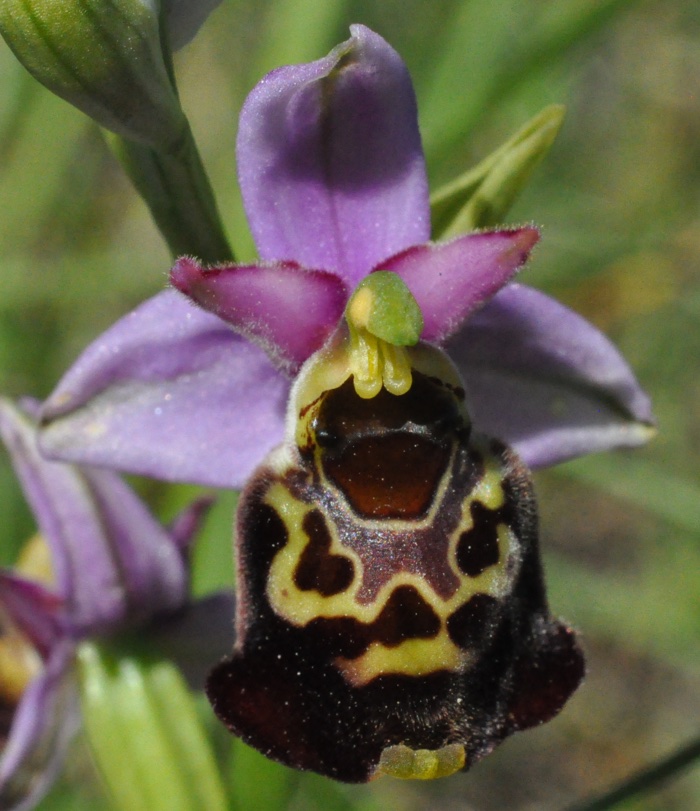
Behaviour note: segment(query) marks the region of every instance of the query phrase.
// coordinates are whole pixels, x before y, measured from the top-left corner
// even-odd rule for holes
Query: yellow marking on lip
[[[477,594],[485,594],[501,600],[510,591],[517,571],[508,572],[507,563],[520,559],[520,542],[504,521],[496,526],[499,551],[498,562],[488,567],[478,577],[470,577],[460,570],[457,563],[457,549],[461,534],[473,527],[471,507],[477,501],[490,510],[498,510],[506,503],[506,495],[502,482],[503,468],[499,459],[478,443],[476,448],[483,455],[484,473],[471,493],[464,498],[460,523],[451,534],[444,562],[458,579],[459,585],[448,599],[441,597],[422,574],[403,571],[390,577],[371,602],[360,602],[358,598],[363,584],[363,563],[359,554],[341,543],[336,526],[322,505],[317,502],[309,504],[295,498],[281,480],[273,481],[263,499],[283,519],[288,535],[287,544],[274,556],[269,573],[266,592],[271,607],[285,620],[298,627],[303,627],[316,619],[351,618],[367,626],[378,618],[399,586],[412,586],[441,620],[437,636],[427,639],[413,637],[391,646],[373,640],[363,654],[352,660],[339,657],[334,663],[349,684],[358,687],[383,674],[402,674],[419,677],[440,670],[457,670],[470,666],[473,654],[454,643],[447,632],[447,618]],[[349,559],[354,566],[354,579],[344,591],[326,596],[313,589],[300,590],[293,579],[310,540],[302,527],[305,516],[313,510],[322,511],[331,540],[328,554]],[[430,524],[450,485],[452,467],[450,463],[440,484],[439,494],[424,520],[414,522],[357,520],[358,528],[391,535],[392,531],[419,528]],[[316,463],[320,461],[317,448]]]
[[[502,474],[500,466],[497,461],[488,454],[484,459],[485,470],[483,477],[471,495],[471,500],[478,500],[486,507],[491,510],[496,510],[502,507],[505,502],[505,494],[502,482]]]
[[[320,506],[296,500],[282,483],[274,482],[264,497],[264,502],[273,507],[283,520],[288,534],[288,542],[273,558],[268,577],[267,596],[271,606],[276,612],[294,625],[303,626],[318,618],[352,617],[365,624],[375,621],[398,586],[413,586],[441,619],[445,620],[454,611],[476,594],[483,593],[499,598],[507,592],[511,578],[506,573],[506,563],[510,555],[517,550],[517,541],[505,523],[498,525],[499,561],[476,577],[469,577],[459,570],[456,561],[456,549],[460,534],[471,527],[471,517],[468,507],[472,500],[468,500],[463,519],[451,538],[447,561],[461,584],[447,600],[438,595],[421,574],[403,571],[393,575],[382,587],[373,601],[362,604],[357,598],[362,585],[363,564],[359,554],[340,543],[334,523],[324,514],[331,539],[329,554],[342,556],[352,561],[354,568],[354,579],[350,586],[341,593],[325,596],[315,590],[301,590],[295,584],[294,577],[302,555],[309,543],[308,538],[302,527],[304,516]]]
[[[419,677],[442,670],[455,671],[469,665],[473,658],[469,653],[461,649],[452,642],[443,626],[437,636],[429,639],[408,639],[396,646],[389,647],[377,642],[372,642],[365,653],[354,659],[337,658],[334,663],[353,687],[363,686],[378,676],[399,674]]]

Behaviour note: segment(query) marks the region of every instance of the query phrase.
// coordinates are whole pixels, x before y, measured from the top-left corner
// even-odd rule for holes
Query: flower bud
[[[502,222],[514,202],[528,182],[533,171],[549,150],[563,122],[564,108],[560,105],[550,105],[530,120],[505,143],[480,163],[435,193],[431,199],[431,217],[433,225],[433,237],[445,239],[480,228],[492,227]]]
[[[0,0],[0,32],[23,65],[45,86],[89,115],[101,125],[124,137],[160,149],[174,149],[182,139],[187,123],[166,65],[159,22],[159,0]]]

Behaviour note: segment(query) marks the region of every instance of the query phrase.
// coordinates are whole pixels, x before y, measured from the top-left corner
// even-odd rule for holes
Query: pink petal
[[[292,373],[315,351],[320,348],[341,317],[348,297],[348,292],[342,280],[333,273],[309,270],[291,262],[280,262],[268,265],[238,266],[222,266],[205,269],[192,259],[183,256],[171,271],[171,280],[175,287],[206,309],[231,324],[238,332],[264,349],[276,365]]]
[[[459,329],[467,318],[506,284],[526,261],[532,248],[539,238],[539,232],[531,226],[518,229],[472,233],[447,242],[431,243],[414,247],[382,263],[376,269],[394,271],[404,280],[420,305],[424,319],[423,340],[442,342]]]

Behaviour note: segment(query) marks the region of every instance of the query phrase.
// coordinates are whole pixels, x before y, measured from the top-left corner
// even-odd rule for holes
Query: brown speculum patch
[[[326,476],[341,490],[356,513],[363,518],[417,519],[425,515],[432,503],[440,481],[449,464],[454,436],[458,431],[465,432],[466,426],[453,395],[437,381],[419,373],[414,373],[412,387],[405,395],[395,396],[383,389],[374,398],[364,399],[357,396],[351,379],[326,395],[313,426],[316,441],[321,449],[321,463]]]

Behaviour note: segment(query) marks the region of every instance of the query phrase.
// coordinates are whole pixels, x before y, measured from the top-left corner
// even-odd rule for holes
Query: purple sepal
[[[36,425],[7,400],[0,402],[0,429],[28,501],[51,552],[56,582],[56,591],[64,601],[65,610],[77,635],[107,632],[112,628],[149,619],[156,614],[179,608],[186,599],[187,577],[182,555],[174,541],[127,485],[113,472],[47,461],[39,452],[36,443]]]
[[[203,267],[191,258],[182,257],[171,270],[171,281],[175,287],[205,309],[232,325],[236,331],[262,348],[284,371],[295,372],[310,355],[321,347],[342,315],[348,296],[348,289],[337,275],[324,271],[306,269],[293,262],[278,262],[265,265]]]
[[[538,230],[530,226],[517,229],[473,233],[449,241],[415,246],[381,264],[377,269],[394,271],[404,280],[420,306],[424,319],[423,340],[440,343],[456,332],[467,318],[507,283],[528,258],[530,251],[539,238]]]
[[[77,687],[72,661],[74,650],[72,643],[64,641],[54,647],[42,673],[30,682],[23,694],[14,715],[8,738],[0,756],[0,808],[10,811],[30,811],[49,788],[60,770],[68,744],[78,729],[80,721]]]
[[[212,486],[240,488],[263,456],[282,440],[289,383],[275,368],[263,351],[236,334],[217,317],[198,308],[178,292],[170,290],[157,295],[120,320],[85,350],[44,405],[41,450],[53,457],[114,468],[171,481],[189,481]]]
[[[280,68],[267,75],[250,93],[240,115],[237,155],[240,184],[251,230],[263,260],[294,260],[309,268],[323,268],[337,273],[352,287],[383,259],[429,239],[430,229],[427,180],[418,126],[416,104],[410,77],[401,58],[382,38],[362,25],[353,25],[351,38],[334,49],[327,57],[311,63]]]
[[[445,347],[463,375],[470,413],[477,429],[511,444],[531,468],[539,468],[592,452],[645,443],[653,433],[654,419],[649,398],[640,387],[627,363],[608,339],[582,317],[540,292],[518,284],[510,284],[471,317],[464,327]]]

